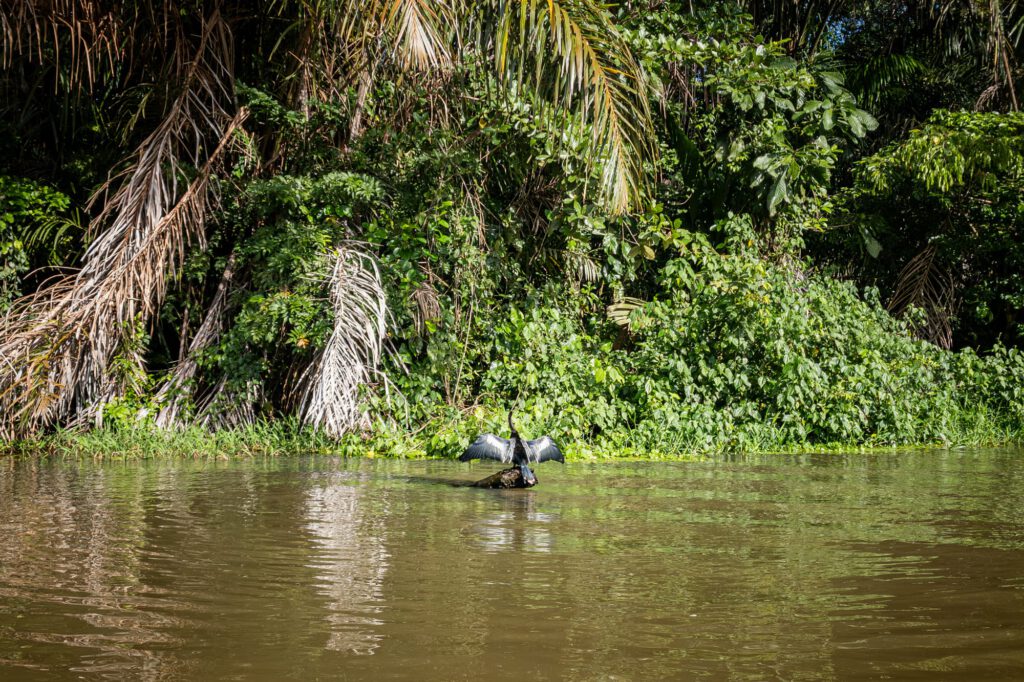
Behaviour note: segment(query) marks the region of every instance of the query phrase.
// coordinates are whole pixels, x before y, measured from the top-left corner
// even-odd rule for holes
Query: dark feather
[[[512,454],[511,441],[491,434],[483,434],[474,441],[458,459],[463,462],[475,459],[491,459],[506,463],[512,462]]]
[[[548,435],[539,439],[527,441],[530,460],[538,463],[553,460],[564,464],[564,457],[552,439]]]

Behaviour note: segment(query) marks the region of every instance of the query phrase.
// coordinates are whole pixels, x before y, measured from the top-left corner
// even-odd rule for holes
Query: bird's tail
[[[536,476],[532,471],[527,464],[524,463],[519,465],[520,472],[523,480],[527,485],[535,485],[537,482]]]

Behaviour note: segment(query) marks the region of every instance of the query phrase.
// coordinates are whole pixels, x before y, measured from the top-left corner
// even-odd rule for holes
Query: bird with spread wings
[[[548,435],[535,440],[523,440],[511,422],[514,409],[509,411],[508,418],[511,436],[508,440],[488,433],[480,435],[459,458],[460,462],[475,459],[489,459],[518,466],[524,486],[529,487],[537,484],[537,478],[530,468],[531,463],[535,464],[551,460],[564,463],[564,456],[552,439]]]

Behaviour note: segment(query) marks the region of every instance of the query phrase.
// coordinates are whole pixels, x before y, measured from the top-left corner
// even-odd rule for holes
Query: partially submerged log
[[[471,484],[471,487],[495,489],[529,488],[536,484],[536,479],[532,482],[527,482],[523,477],[518,467],[513,467],[508,469],[502,470],[486,478]]]

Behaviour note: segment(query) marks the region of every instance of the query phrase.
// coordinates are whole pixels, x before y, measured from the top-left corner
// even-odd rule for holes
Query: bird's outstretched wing
[[[468,461],[474,459],[492,459],[500,462],[507,463],[512,461],[512,450],[510,441],[490,434],[483,434],[476,439],[459,458],[460,461]]]
[[[527,441],[530,452],[530,459],[538,463],[551,460],[564,463],[564,456],[550,437],[545,436],[539,439]]]

